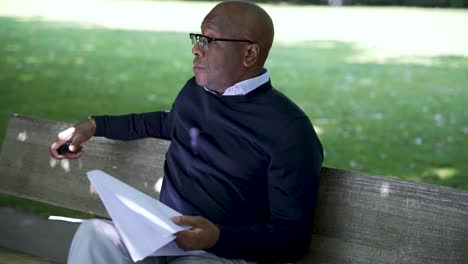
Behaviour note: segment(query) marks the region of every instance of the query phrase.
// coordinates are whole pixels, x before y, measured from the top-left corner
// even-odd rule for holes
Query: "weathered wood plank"
[[[22,253],[18,251],[14,251],[9,249],[3,248],[0,247],[0,263],[9,264],[54,264],[58,262],[56,262],[39,257],[31,255],[26,253]]]
[[[101,138],[93,138],[84,147],[86,153],[80,160],[67,160],[57,161],[49,156],[48,149],[58,133],[70,125],[65,123],[47,121],[17,116],[11,118],[3,145],[0,161],[0,191],[8,194],[28,198],[101,216],[108,216],[97,195],[93,192],[89,181],[86,176],[87,171],[98,169],[102,170],[154,197],[159,197],[159,193],[155,188],[156,183],[162,178],[165,153],[170,141],[154,139],[147,139],[131,142],[113,141]]]
[[[413,183],[390,178],[374,176],[324,167],[322,173],[318,204],[315,214],[314,231],[309,253],[299,263],[468,263],[468,192],[446,187]],[[90,191],[90,186],[85,174],[88,170],[101,169],[153,196],[159,196],[153,187],[162,174],[164,155],[169,143],[161,140],[150,139],[131,142],[119,142],[96,138],[85,146],[87,153],[80,161],[56,162],[48,156],[48,148],[57,133],[69,125],[64,123],[38,120],[25,117],[12,117],[10,122],[0,158],[0,191],[103,216],[107,216],[97,196]]]
[[[314,235],[311,245],[311,253],[306,259],[314,263],[319,259],[324,263],[468,263],[468,192],[446,187],[413,183],[390,178],[373,176],[364,174],[334,169],[324,168],[322,172],[320,193],[314,226]]]
[[[16,251],[27,252],[35,256],[40,256],[48,259],[36,259],[45,263],[53,261],[65,263],[68,254],[68,250],[75,232],[78,227],[78,223],[72,223],[60,221],[56,221],[48,220],[46,216],[39,216],[15,210],[11,208],[0,207],[0,247],[8,248]],[[0,263],[11,263],[5,260],[5,256],[0,255]],[[19,257],[10,255],[9,258]],[[27,255],[22,257],[27,259]]]

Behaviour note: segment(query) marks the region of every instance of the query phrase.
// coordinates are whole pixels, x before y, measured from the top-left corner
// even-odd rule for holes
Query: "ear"
[[[260,53],[260,49],[259,45],[254,43],[247,46],[247,47],[244,54],[244,58],[243,62],[244,66],[248,68],[254,66],[257,62],[259,58]]]

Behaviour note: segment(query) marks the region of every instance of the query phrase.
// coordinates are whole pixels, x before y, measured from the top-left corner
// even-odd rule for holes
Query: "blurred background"
[[[295,1],[257,1],[272,17],[276,28],[275,42],[266,65],[274,86],[295,101],[309,116],[325,148],[325,166],[468,190],[468,8],[468,0],[299,0]],[[4,137],[9,114],[15,113],[46,119],[76,122],[92,114],[121,114],[169,109],[175,97],[185,81],[193,75],[191,47],[188,32],[200,32],[200,24],[204,17],[217,2],[179,1],[0,0],[0,141]],[[29,207],[28,202],[1,195],[0,204]]]

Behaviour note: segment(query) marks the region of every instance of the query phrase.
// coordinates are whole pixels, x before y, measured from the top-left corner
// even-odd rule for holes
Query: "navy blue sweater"
[[[168,139],[172,141],[168,150],[164,169],[165,177],[160,196],[161,201],[185,215],[198,215],[206,217],[220,227],[220,239],[214,247],[206,250],[222,257],[262,261],[295,261],[307,250],[311,232],[312,217],[316,202],[321,164],[323,160],[322,146],[307,116],[289,99],[271,86],[270,81],[244,96],[221,96],[206,91],[191,78],[185,85],[178,95],[170,111],[164,111],[118,116],[94,116],[97,124],[96,135],[119,140],[130,140],[148,137]]]

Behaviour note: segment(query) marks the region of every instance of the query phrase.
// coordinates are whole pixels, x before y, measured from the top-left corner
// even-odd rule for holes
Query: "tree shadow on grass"
[[[269,70],[273,85],[294,100],[309,116],[321,138],[326,154],[325,166],[395,177],[402,179],[468,189],[466,150],[468,145],[468,114],[465,106],[468,96],[468,58],[459,56],[395,58],[382,62],[369,58],[363,63],[368,51],[350,43],[328,40],[296,43],[275,43],[266,66]],[[112,30],[69,23],[47,22],[36,20],[23,21],[2,17],[0,21],[0,87],[2,95],[0,102],[0,138],[3,138],[9,112],[56,120],[76,121],[90,114],[118,114],[169,109],[177,93],[188,78],[192,77],[192,63],[191,45],[186,33],[147,31]]]
[[[367,62],[362,62],[361,58],[366,55],[366,51],[350,43],[325,41],[321,42],[305,42],[291,46],[277,46],[273,51],[269,69],[279,72],[273,80],[276,87],[292,97],[304,110],[309,116],[318,130],[326,151],[326,160],[325,165],[344,169],[394,177],[402,179],[468,189],[468,183],[466,151],[468,130],[468,113],[464,106],[468,99],[468,78],[465,74],[468,68],[468,58],[459,56],[409,57],[389,58],[385,61],[373,61],[370,57]],[[277,60],[289,62],[275,65]],[[294,80],[299,80],[300,85],[296,84]]]

